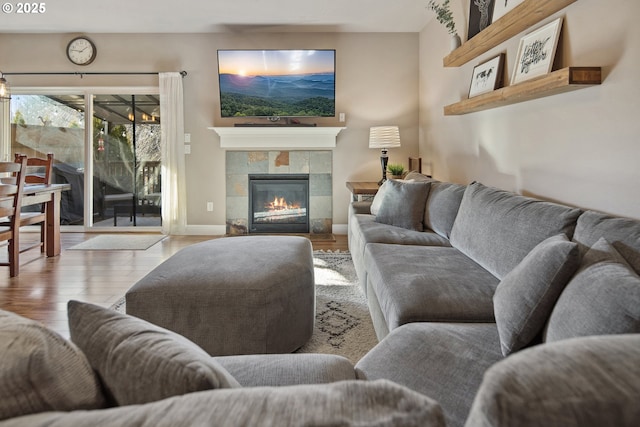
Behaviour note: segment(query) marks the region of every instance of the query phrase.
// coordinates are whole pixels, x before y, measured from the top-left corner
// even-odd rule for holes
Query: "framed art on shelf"
[[[511,84],[515,84],[538,76],[548,74],[552,69],[562,24],[562,18],[559,18],[524,36],[520,41],[513,72]]]
[[[505,55],[506,54],[503,53],[485,62],[474,67],[469,92],[469,98],[498,89],[502,86],[503,80],[503,71]]]
[[[525,0],[495,0],[494,8],[493,9],[492,22],[496,22],[496,21],[518,5],[522,3]]]
[[[491,24],[493,10],[494,0],[471,0],[470,3],[468,32],[467,35],[467,40],[469,40]]]

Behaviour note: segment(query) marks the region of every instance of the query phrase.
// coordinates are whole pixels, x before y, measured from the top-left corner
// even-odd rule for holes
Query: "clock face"
[[[70,61],[78,65],[88,65],[95,59],[96,53],[95,45],[88,39],[83,37],[79,37],[70,41],[67,47],[67,55]]]

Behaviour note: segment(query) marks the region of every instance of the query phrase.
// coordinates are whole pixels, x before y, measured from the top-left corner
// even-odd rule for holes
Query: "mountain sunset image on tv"
[[[218,50],[218,67],[221,113],[221,117],[328,117],[335,116],[335,50]]]

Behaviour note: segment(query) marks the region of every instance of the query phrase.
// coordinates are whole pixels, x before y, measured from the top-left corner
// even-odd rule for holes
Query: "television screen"
[[[335,50],[218,50],[218,66],[221,113],[222,117],[328,117],[335,116]]]

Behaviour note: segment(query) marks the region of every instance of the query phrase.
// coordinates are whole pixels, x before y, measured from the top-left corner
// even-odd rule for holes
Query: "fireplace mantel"
[[[276,126],[272,127],[208,127],[220,135],[220,147],[236,149],[270,149],[274,148],[281,149],[317,149],[335,148],[337,134],[346,127],[297,127]]]

